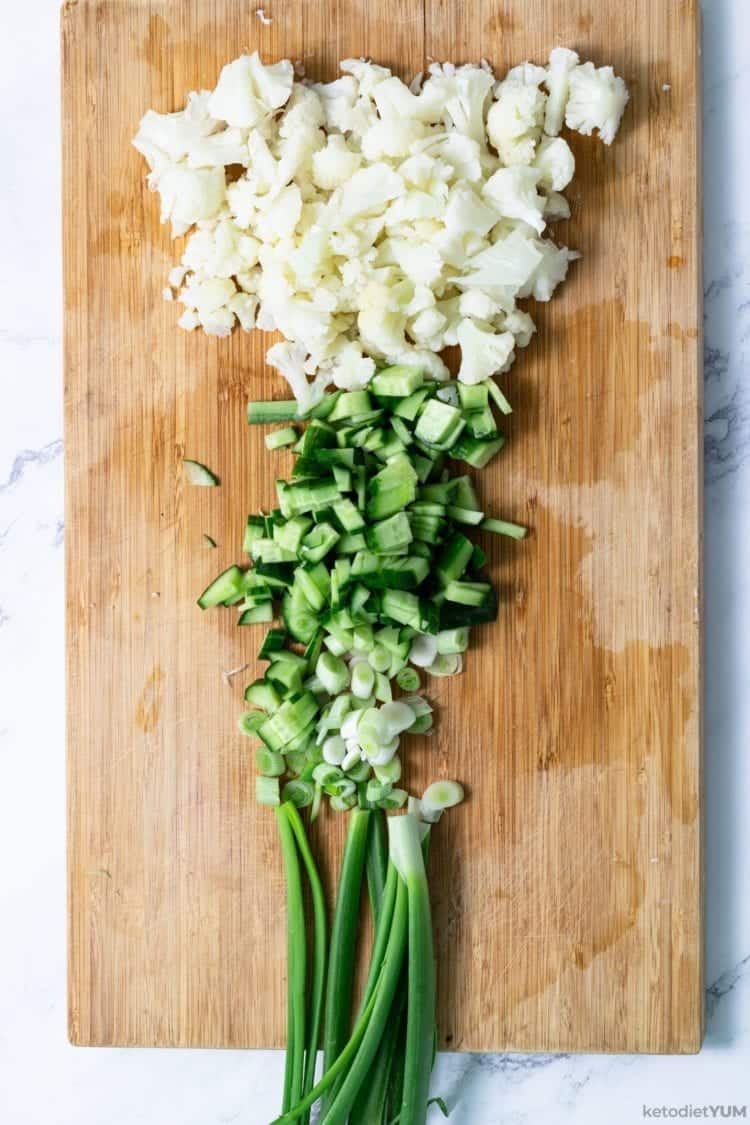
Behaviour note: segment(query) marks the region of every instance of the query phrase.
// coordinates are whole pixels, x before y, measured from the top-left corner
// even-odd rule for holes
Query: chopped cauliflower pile
[[[459,379],[470,384],[507,370],[535,331],[531,317],[516,304],[526,296],[547,302],[577,254],[545,237],[549,223],[571,214],[563,193],[575,173],[575,157],[560,133],[562,126],[612,143],[629,96],[624,81],[609,68],[581,62],[575,52],[556,47],[545,68],[524,62],[498,81],[489,66],[434,64],[408,86],[382,66],[355,58],[343,61],[339,79],[323,85],[297,79],[289,59],[266,66],[255,52],[225,65],[214,90],[190,93],[183,112],[145,114],[134,142],[149,164],[148,186],[160,193],[162,222],[171,221],[174,237],[190,232],[181,264],[170,272],[168,292],[184,305],[180,326],[222,336],[238,326],[280,332],[285,340],[270,347],[267,359],[288,381],[302,411],[310,410],[328,387],[364,388],[380,363],[418,365],[439,380],[449,375],[439,353],[450,344],[461,348]]]

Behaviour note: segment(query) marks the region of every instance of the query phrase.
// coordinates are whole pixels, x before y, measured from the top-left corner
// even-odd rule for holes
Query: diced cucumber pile
[[[421,685],[413,664],[436,676],[456,674],[469,641],[469,626],[496,618],[497,598],[491,582],[480,573],[487,556],[469,537],[472,527],[521,539],[524,527],[484,516],[469,474],[449,475],[446,458],[483,468],[505,444],[491,407],[507,412],[509,405],[493,383],[464,386],[425,380],[418,369],[399,365],[379,372],[366,390],[333,393],[315,408],[300,434],[291,423],[297,418],[295,402],[252,403],[247,416],[252,423],[281,422],[284,426],[264,439],[269,450],[291,447],[296,459],[290,480],[277,480],[278,507],[266,515],[249,516],[242,546],[253,562],[247,570],[232,565],[213,581],[197,601],[201,607],[236,606],[240,625],[271,624],[259,653],[269,669],[245,691],[249,710],[240,717],[240,730],[259,738],[257,799],[266,805],[288,800],[317,812],[324,793],[334,808],[400,808],[408,794],[396,786],[402,772],[397,752],[403,732],[425,732],[432,724],[431,705],[418,694],[394,701],[391,682],[412,693]]]

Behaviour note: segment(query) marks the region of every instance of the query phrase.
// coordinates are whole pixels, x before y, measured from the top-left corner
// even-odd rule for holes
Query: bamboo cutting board
[[[259,334],[215,341],[176,328],[177,308],[160,300],[167,270],[181,251],[158,224],[157,199],[144,191],[144,164],[129,144],[145,108],[180,109],[188,90],[213,85],[223,62],[257,46],[266,58],[304,59],[309,75],[332,78],[339,58],[368,54],[411,77],[427,59],[491,60],[499,71],[563,43],[624,75],[632,94],[620,137],[610,150],[594,139],[572,138],[579,169],[571,194],[574,218],[558,227],[558,238],[584,254],[553,303],[534,310],[540,331],[504,384],[514,406],[507,449],[480,481],[487,508],[533,526],[524,544],[490,542],[491,566],[504,594],[499,622],[481,630],[462,677],[429,685],[441,711],[437,735],[412,744],[408,779],[418,784],[439,775],[464,779],[472,799],[440,824],[432,861],[443,1048],[695,1052],[702,1034],[700,839],[700,308],[697,0],[330,0],[271,0],[266,28],[245,0],[68,0],[63,9],[65,331],[66,335],[70,1039],[76,1044],[279,1046],[285,1037],[284,891],[272,814],[253,805],[253,760],[235,724],[260,637],[258,629],[236,629],[233,614],[198,612],[194,598],[218,569],[237,559],[246,514],[270,503],[287,454],[269,455],[243,419],[246,400],[284,392],[262,361],[268,341]],[[218,470],[223,488],[184,489],[180,466],[184,454]],[[330,879],[343,821],[327,817],[313,833]],[[248,671],[227,684],[220,673],[247,663]],[[219,540],[217,552],[202,549],[203,531]]]

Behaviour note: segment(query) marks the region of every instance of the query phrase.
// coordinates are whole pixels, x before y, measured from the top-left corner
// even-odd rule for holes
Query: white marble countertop
[[[58,0],[26,0],[21,4],[3,3],[0,15],[1,164],[0,191],[0,629],[0,1119],[7,1125],[260,1125],[272,1116],[280,1083],[281,1055],[267,1052],[84,1050],[67,1045],[65,999],[62,388],[60,262]],[[647,1118],[644,1107],[714,1106],[750,1103],[750,820],[748,816],[750,719],[750,509],[746,500],[750,487],[750,213],[745,192],[750,173],[747,120],[750,103],[750,5],[747,0],[704,0],[706,395],[706,695],[707,1036],[700,1057],[461,1055],[440,1057],[435,1085],[452,1107],[453,1125],[489,1125],[534,1122],[628,1125]]]

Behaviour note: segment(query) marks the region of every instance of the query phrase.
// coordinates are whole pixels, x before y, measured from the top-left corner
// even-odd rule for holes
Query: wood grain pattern
[[[143,187],[143,164],[129,143],[144,108],[177,109],[188,90],[213,84],[222,62],[256,46],[268,57],[304,58],[310,74],[331,77],[339,57],[368,53],[410,76],[428,57],[491,61],[500,69],[564,43],[624,74],[633,94],[621,136],[612,148],[577,137],[573,218],[558,235],[584,255],[556,300],[535,310],[540,332],[507,381],[515,409],[507,451],[481,479],[489,507],[535,528],[525,544],[490,543],[492,569],[505,594],[500,622],[481,631],[463,678],[433,686],[441,712],[439,734],[416,743],[408,758],[412,781],[441,773],[465,779],[473,799],[440,826],[433,858],[442,1045],[454,1049],[695,1051],[702,1035],[700,840],[700,308],[697,4],[678,0],[397,0],[275,0],[268,28],[239,0],[70,0],[63,9],[69,762],[69,1024],[73,1043],[274,1047],[284,1038],[283,884],[272,816],[252,803],[253,765],[235,723],[245,677],[224,684],[220,671],[253,663],[258,632],[234,628],[232,615],[197,612],[194,599],[216,568],[237,558],[245,514],[271,502],[274,475],[260,433],[247,432],[244,402],[279,390],[262,361],[267,341],[257,334],[216,341],[176,329],[176,309],[160,300],[165,273],[178,254]],[[222,489],[184,489],[181,456],[194,456],[220,472]],[[332,867],[343,824],[328,818],[317,829],[316,844]],[[218,539],[219,551],[201,549],[203,531]]]

